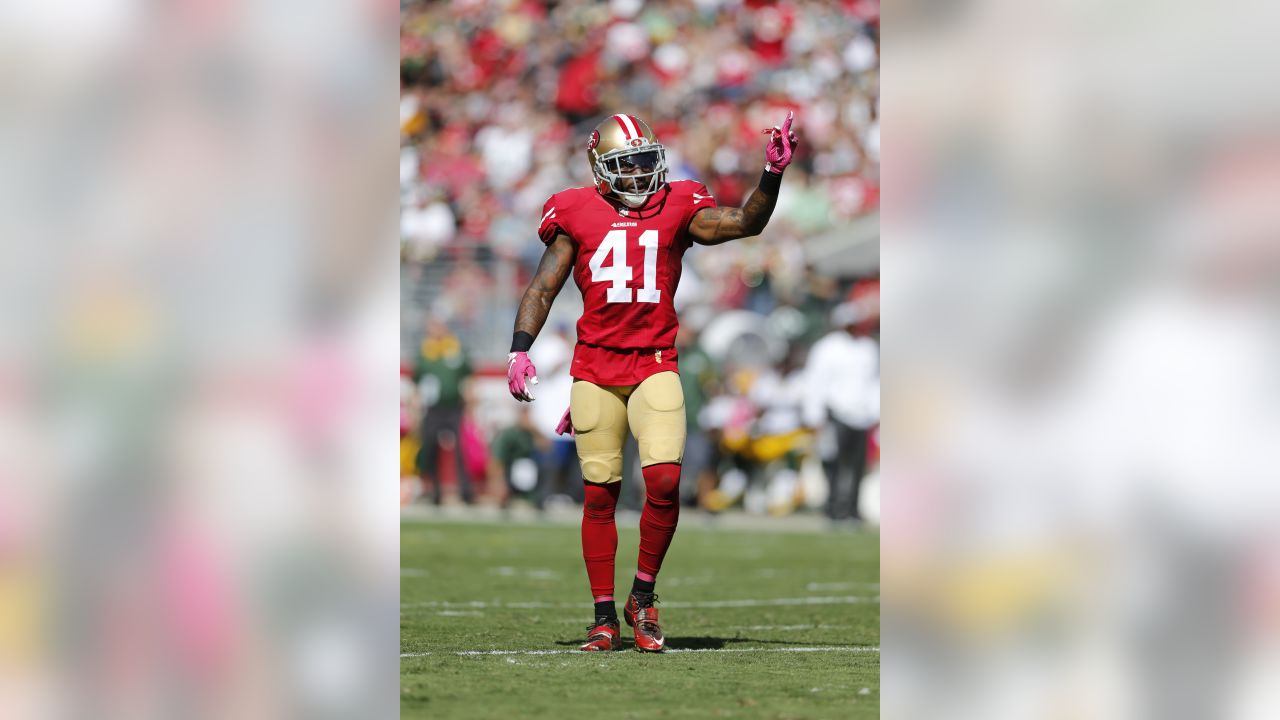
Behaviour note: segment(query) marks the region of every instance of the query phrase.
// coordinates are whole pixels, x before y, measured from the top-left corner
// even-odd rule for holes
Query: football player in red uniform
[[[613,593],[617,534],[614,516],[622,475],[623,446],[628,429],[637,440],[647,495],[641,518],[638,570],[623,612],[639,650],[660,652],[665,644],[655,604],[655,581],[677,525],[679,477],[686,433],[684,401],[678,376],[675,340],[678,324],[673,299],[681,274],[683,253],[694,243],[712,245],[760,234],[774,209],[783,171],[791,161],[796,142],[790,112],[782,126],[767,129],[766,162],[761,180],[742,208],[720,208],[703,183],[667,180],[666,154],[647,124],[632,115],[616,114],[598,124],[586,145],[595,185],[558,192],[546,202],[537,232],[547,249],[519,306],[508,366],[509,390],[518,400],[531,401],[537,373],[526,354],[547,318],[552,303],[571,273],[585,300],[570,371],[573,378],[570,407],[557,431],[574,433],[585,486],[581,538],[596,614],[582,651],[619,649],[620,630]]]

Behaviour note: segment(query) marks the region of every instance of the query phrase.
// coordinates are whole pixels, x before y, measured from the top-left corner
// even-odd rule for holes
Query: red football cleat
[[[634,628],[636,650],[648,652],[663,652],[665,639],[658,621],[658,611],[654,606],[658,596],[652,593],[633,593],[629,596],[624,609],[624,616],[628,625]]]
[[[580,646],[580,650],[589,652],[598,651],[615,651],[621,648],[620,629],[616,622],[607,622],[588,627],[588,637],[587,642]]]

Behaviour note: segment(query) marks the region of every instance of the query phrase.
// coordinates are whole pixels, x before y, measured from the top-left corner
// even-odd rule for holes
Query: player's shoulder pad
[[[584,192],[596,192],[594,188],[580,187],[574,187],[555,193],[545,202],[538,228],[539,237],[546,244],[550,244],[559,233],[563,232],[566,224],[565,215],[581,205],[585,198]]]
[[[571,209],[583,203],[591,198],[591,196],[598,192],[592,187],[573,187],[558,192],[552,195],[544,206],[548,208],[554,205],[562,207],[565,209]]]
[[[704,183],[694,180],[676,180],[669,183],[673,197],[678,198],[689,205],[696,208],[707,207],[716,207],[716,200]]]
[[[710,194],[705,184],[696,180],[677,180],[669,182],[672,194],[686,196],[698,193],[705,195]]]

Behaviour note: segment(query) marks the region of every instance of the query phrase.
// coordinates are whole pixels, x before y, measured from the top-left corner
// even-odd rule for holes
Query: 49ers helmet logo
[[[640,137],[632,139],[628,143],[633,147],[638,147],[642,146],[647,143],[644,137]]]
[[[598,130],[593,130],[590,139],[588,143],[588,149],[591,150],[595,149],[599,145],[600,136]]]

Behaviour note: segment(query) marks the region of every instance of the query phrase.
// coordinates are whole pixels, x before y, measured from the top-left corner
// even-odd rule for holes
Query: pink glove
[[[795,133],[791,131],[794,116],[794,112],[789,112],[781,128],[775,126],[762,131],[771,136],[766,148],[766,162],[765,171],[780,175],[792,161],[794,149],[798,143]]]
[[[530,386],[535,386],[539,383],[536,374],[536,369],[525,352],[515,352],[508,355],[508,371],[509,391],[517,400],[526,401],[534,401]],[[526,386],[526,377],[531,378]]]
[[[572,425],[571,416],[571,409],[567,409],[563,417],[556,427],[555,431],[557,435],[563,435],[567,434],[571,437],[575,437],[576,433]]]

